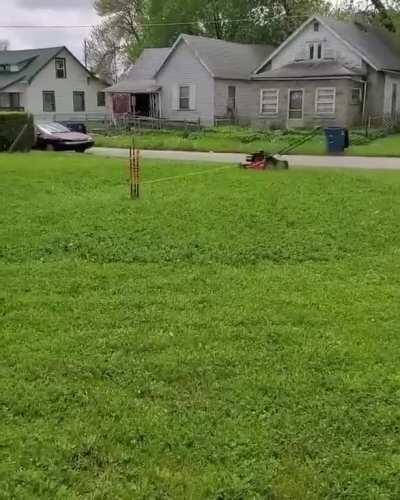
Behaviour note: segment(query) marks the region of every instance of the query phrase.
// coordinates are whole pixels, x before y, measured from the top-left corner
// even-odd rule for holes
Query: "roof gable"
[[[10,86],[19,82],[24,81],[31,83],[38,73],[63,51],[65,51],[82,67],[85,72],[96,78],[65,46],[59,46],[57,47],[53,47],[41,49],[35,49],[0,52],[0,64],[20,64],[21,68],[19,71],[10,73],[4,73],[0,75],[0,90],[5,89]]]
[[[299,35],[312,22],[317,21],[345,45],[376,70],[392,69],[396,69],[400,70],[400,44],[396,45],[395,41],[385,29],[379,28],[356,21],[341,21],[333,18],[317,16],[311,16],[291,35],[257,68],[256,73],[262,72],[266,65]]]
[[[362,58],[377,70],[393,69],[400,70],[400,42],[395,40],[393,36],[385,29],[357,21],[342,21],[332,18],[324,17],[320,17],[320,22],[323,23],[358,52]]]

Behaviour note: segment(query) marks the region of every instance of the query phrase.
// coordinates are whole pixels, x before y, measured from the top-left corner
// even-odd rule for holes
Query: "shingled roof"
[[[242,79],[249,80],[251,74],[276,48],[270,45],[245,44],[230,42],[204,37],[183,34],[182,38],[202,61],[210,72],[214,78],[231,79]]]
[[[171,50],[171,48],[152,48],[148,49],[144,49],[141,55],[134,65],[133,65],[118,83],[106,89],[107,92],[133,92],[153,92],[157,90],[156,84],[154,78],[156,73]]]
[[[0,73],[0,91],[20,81],[27,81],[30,83],[39,71],[45,66],[66,47],[56,47],[40,49],[21,50],[11,51],[0,51],[0,65],[18,65],[21,69],[16,72],[8,72]]]
[[[345,77],[360,76],[363,74],[361,70],[354,69],[350,69],[334,61],[308,61],[304,62],[296,62],[271,70],[266,71],[253,76],[253,79],[272,80],[289,79],[302,79],[306,78],[310,79],[317,78],[340,77]]]
[[[367,62],[370,62],[377,70],[391,70],[400,71],[400,43],[386,29],[367,24],[356,20],[348,21],[341,21],[334,18],[324,17],[319,17],[320,21],[336,32],[339,36],[357,50]]]
[[[192,51],[194,56],[198,58],[209,72],[214,78],[231,79],[238,79],[249,80],[253,71],[272,53],[275,48],[269,45],[261,45],[234,43],[212,38],[182,34],[177,40],[157,72],[158,73],[180,43],[185,42]]]

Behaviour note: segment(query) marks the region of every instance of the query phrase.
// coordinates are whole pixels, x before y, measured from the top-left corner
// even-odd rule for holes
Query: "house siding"
[[[66,58],[66,65],[67,79],[56,79],[54,59],[49,62],[33,80],[27,88],[25,92],[24,101],[25,108],[37,117],[50,118],[55,114],[51,113],[43,113],[43,105],[42,92],[46,90],[55,92],[56,106],[56,115],[64,114],[67,120],[69,116],[72,118],[83,113],[75,113],[73,109],[73,91],[81,91],[85,92],[85,104],[86,109],[85,113],[94,113],[105,114],[106,110],[105,107],[97,107],[97,93],[103,91],[106,85],[90,76],[83,68],[67,51],[63,51],[57,56]]]
[[[261,89],[279,89],[278,111],[276,115],[263,115],[259,113],[260,95],[258,97],[257,115],[253,115],[252,124],[257,127],[272,127],[281,128],[306,127],[318,125],[323,126],[351,126],[360,123],[362,106],[360,105],[351,105],[351,89],[357,87],[362,89],[362,83],[347,80],[314,80],[310,81],[302,80],[291,81],[259,82],[259,94]],[[316,113],[315,108],[316,90],[321,87],[336,88],[335,107],[335,113],[332,115],[320,115]],[[303,90],[303,119],[299,120],[288,120],[288,106],[289,90]]]
[[[367,92],[366,111],[366,115],[372,118],[382,117],[384,106],[385,82],[385,77],[384,73],[376,71],[368,66],[367,68]]]
[[[200,120],[200,123],[205,126],[212,126],[214,123],[214,79],[202,64],[196,58],[183,40],[178,46],[165,65],[161,69],[156,78],[157,84],[162,87],[161,94],[161,105],[162,117],[173,120],[184,121],[195,121]],[[196,90],[195,106],[195,110],[177,110],[173,109],[173,94],[175,85],[194,85]]]
[[[236,119],[240,124],[245,125],[250,124],[253,117],[257,116],[258,106],[259,86],[257,82],[233,80],[229,80],[215,79],[215,115],[221,117],[227,116],[228,93],[228,89],[231,85],[236,87],[236,111],[235,115]]]

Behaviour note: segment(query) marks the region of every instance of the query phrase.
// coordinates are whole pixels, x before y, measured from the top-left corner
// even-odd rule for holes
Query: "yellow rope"
[[[162,182],[177,179],[190,177],[192,176],[206,174],[206,173],[219,171],[230,168],[233,168],[232,164],[227,166],[225,166],[216,168],[212,168],[198,172],[195,172],[184,175],[180,175],[161,178],[156,179],[147,181],[144,181],[143,184],[150,184]]]

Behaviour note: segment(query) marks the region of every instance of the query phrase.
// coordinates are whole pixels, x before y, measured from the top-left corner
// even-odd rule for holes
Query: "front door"
[[[303,95],[304,91],[302,90],[289,90],[288,101],[288,118],[289,122],[303,120]]]

